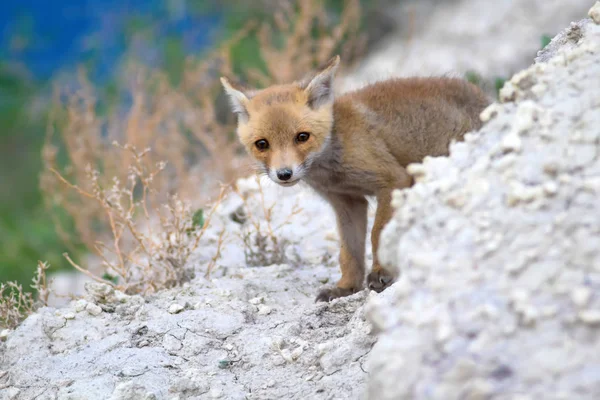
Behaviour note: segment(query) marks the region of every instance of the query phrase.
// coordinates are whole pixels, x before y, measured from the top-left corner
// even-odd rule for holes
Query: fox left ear
[[[333,80],[340,61],[339,55],[337,55],[329,60],[325,67],[318,72],[310,81],[304,85],[305,89],[304,89],[308,96],[308,103],[309,107],[316,109],[326,104],[333,102],[334,95],[333,90]]]
[[[232,110],[235,114],[237,114],[240,122],[246,122],[249,118],[247,106],[249,102],[248,96],[241,91],[233,87],[227,78],[221,77],[220,79],[223,87],[229,98]]]

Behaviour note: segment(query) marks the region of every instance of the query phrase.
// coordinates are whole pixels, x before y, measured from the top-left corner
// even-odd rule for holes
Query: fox
[[[490,104],[490,100],[479,87],[463,79],[445,76],[400,78],[394,77],[372,83],[340,95],[334,95],[334,80],[340,61],[339,54],[304,78],[290,83],[278,84],[261,89],[250,89],[233,83],[226,76],[220,79],[233,113],[237,115],[237,136],[260,171],[280,186],[291,187],[303,181],[331,205],[335,214],[340,243],[339,261],[341,277],[334,287],[322,287],[315,298],[315,302],[326,302],[364,290],[365,278],[365,254],[367,230],[368,198],[375,198],[377,206],[371,234],[372,266],[366,280],[368,289],[381,293],[398,278],[380,264],[378,253],[380,237],[383,228],[392,218],[391,198],[394,190],[410,188],[415,182],[407,170],[408,164],[421,163],[426,156],[448,156],[451,141],[462,141],[465,134],[481,127],[480,113]]]

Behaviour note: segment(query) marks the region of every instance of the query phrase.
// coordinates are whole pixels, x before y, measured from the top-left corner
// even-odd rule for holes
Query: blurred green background
[[[50,2],[43,0],[25,0],[20,2],[4,2],[0,7],[0,146],[0,281],[15,280],[25,283],[30,280],[38,259],[47,260],[56,268],[66,268],[66,263],[62,256],[65,246],[57,236],[51,219],[44,207],[38,183],[38,177],[42,164],[40,154],[44,138],[53,82],[60,77],[62,83],[69,80],[78,65],[85,65],[94,83],[107,95],[115,89],[119,67],[127,53],[154,67],[164,68],[175,80],[186,55],[200,53],[212,44],[228,35],[226,14],[213,2],[174,0],[59,0]]]

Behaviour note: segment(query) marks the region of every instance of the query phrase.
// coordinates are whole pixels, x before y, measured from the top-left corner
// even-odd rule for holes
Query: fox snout
[[[294,168],[285,166],[287,167],[273,168],[269,169],[269,176],[274,182],[279,184],[283,186],[292,186],[299,182],[302,177],[300,171]]]
[[[298,183],[303,177],[303,169],[300,162],[298,153],[292,149],[287,148],[281,149],[274,148],[271,155],[265,164],[268,169],[268,174],[271,180],[280,185],[288,187]]]
[[[287,168],[281,168],[283,169],[278,169],[276,172],[277,178],[283,181],[289,181],[291,177],[292,179],[293,173],[293,172],[291,169]]]

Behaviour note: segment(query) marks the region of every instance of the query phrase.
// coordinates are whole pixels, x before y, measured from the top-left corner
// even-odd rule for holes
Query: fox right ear
[[[227,78],[221,76],[220,80],[229,98],[232,110],[235,114],[237,114],[240,122],[246,122],[249,118],[247,107],[249,100],[247,96],[241,91],[233,87]]]

